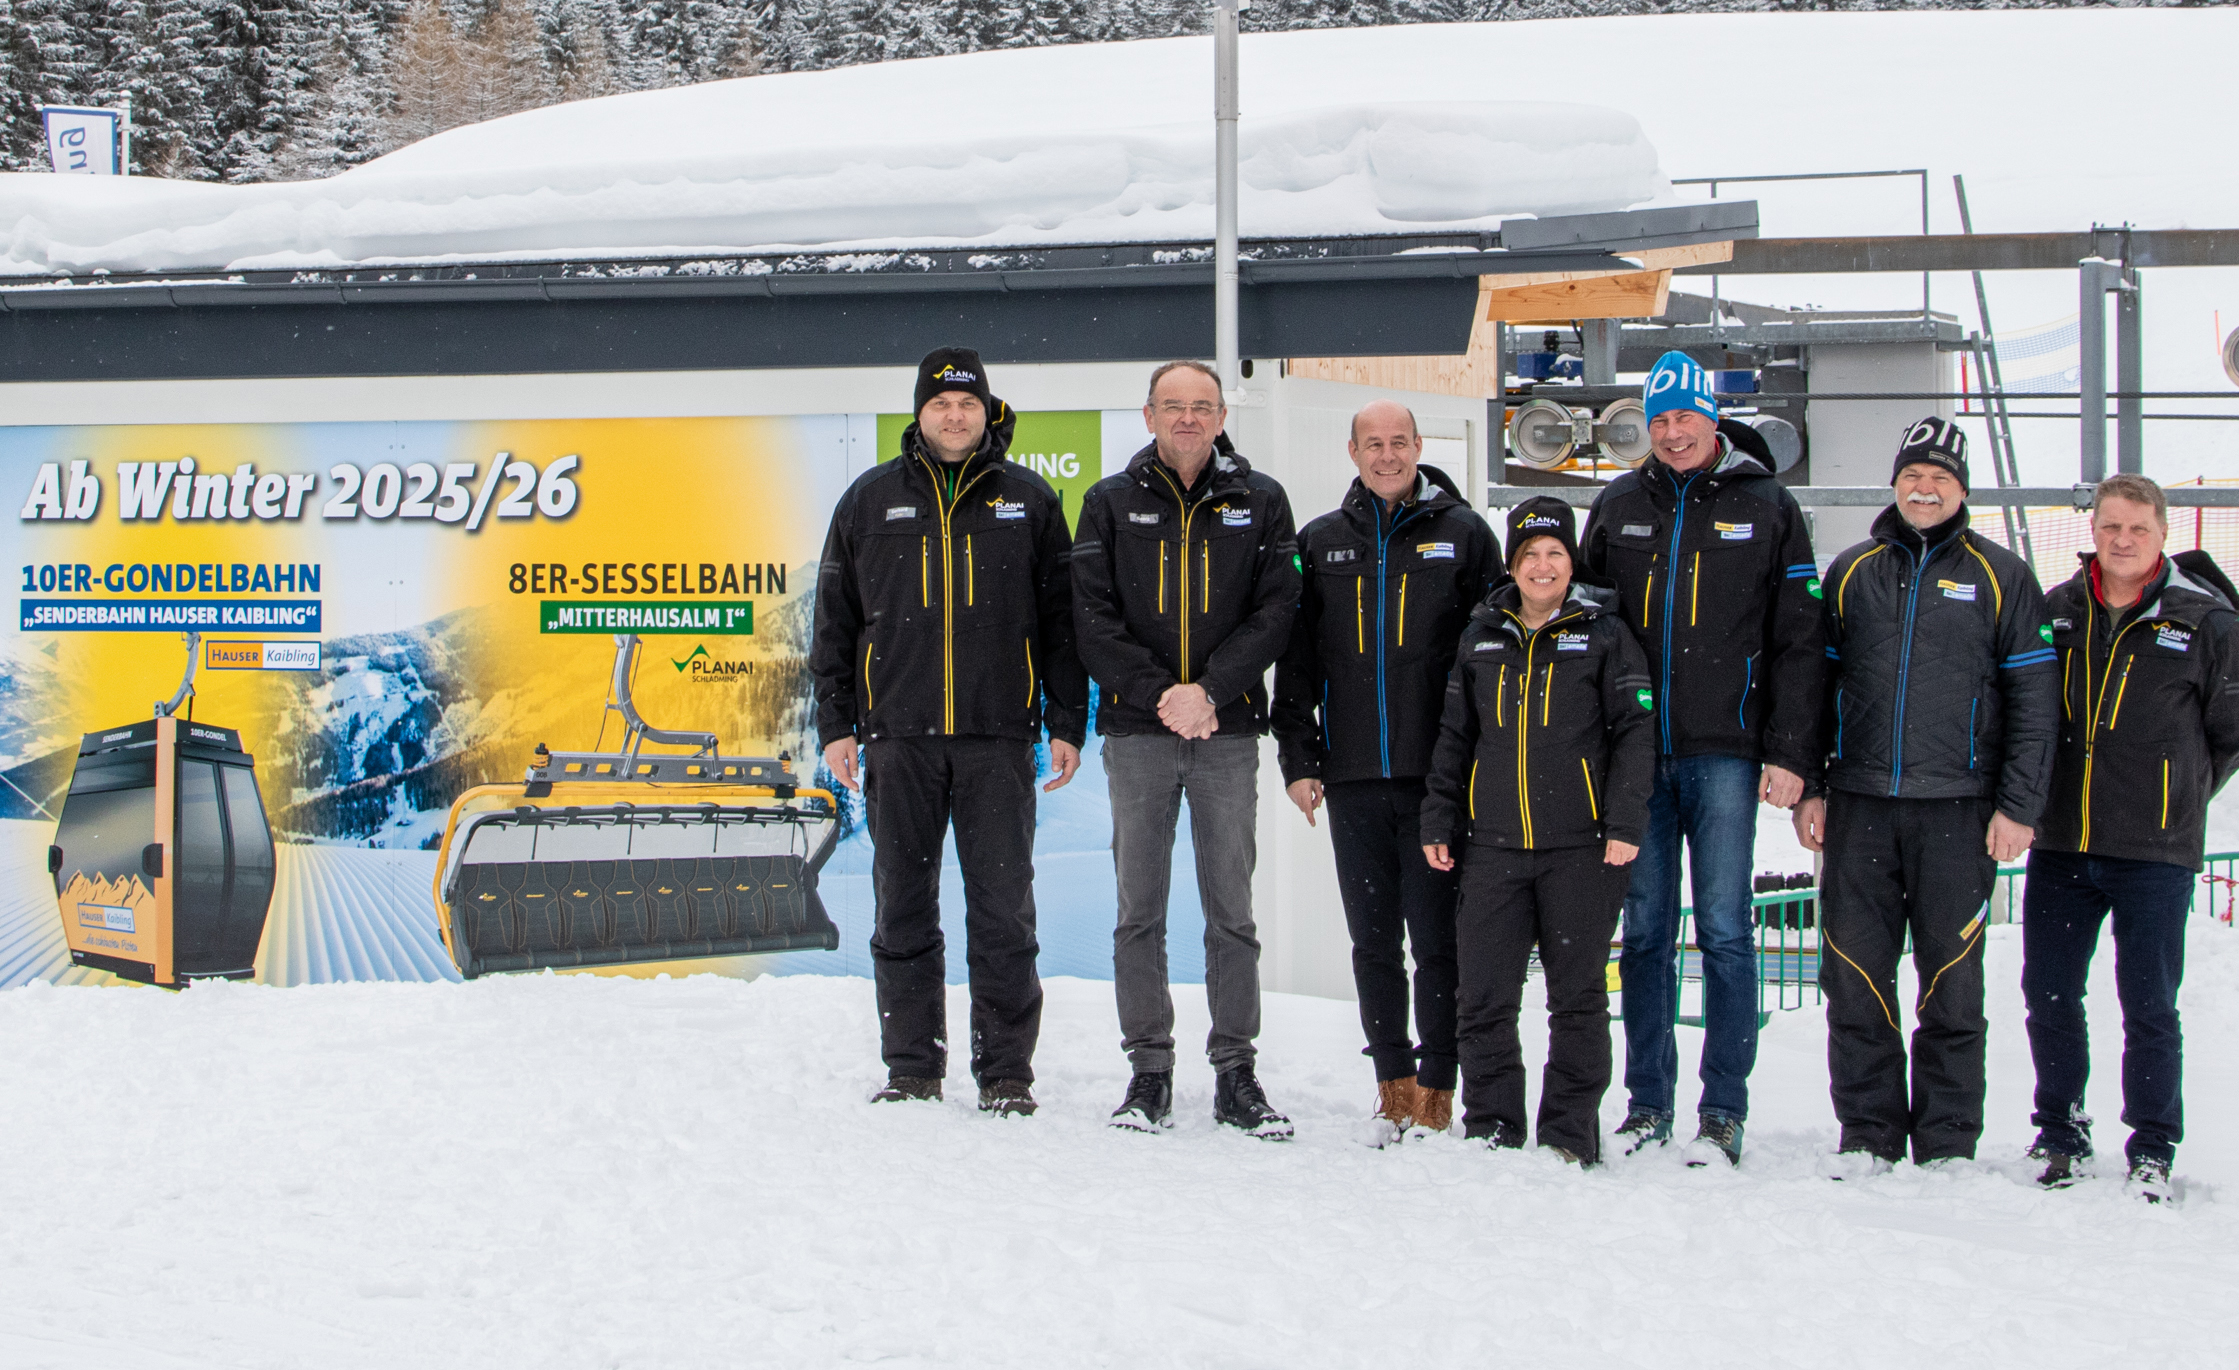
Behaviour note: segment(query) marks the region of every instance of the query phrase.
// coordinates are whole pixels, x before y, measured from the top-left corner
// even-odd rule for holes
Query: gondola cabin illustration
[[[152,719],[84,735],[47,859],[73,964],[173,988],[196,978],[252,977],[274,886],[274,846],[254,772],[254,761],[233,729],[179,717],[177,711],[192,695],[199,639],[189,634],[187,674],[171,701],[155,705]]]

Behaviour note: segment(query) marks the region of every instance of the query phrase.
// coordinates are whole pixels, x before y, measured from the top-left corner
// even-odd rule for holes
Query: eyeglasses
[[[1164,401],[1156,407],[1161,416],[1171,419],[1186,415],[1203,420],[1215,417],[1221,410],[1222,406],[1209,402],[1184,403],[1177,401]]]

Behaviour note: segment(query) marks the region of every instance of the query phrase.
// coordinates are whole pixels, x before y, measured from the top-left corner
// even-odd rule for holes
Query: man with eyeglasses
[[[1123,471],[1094,485],[1082,503],[1072,563],[1076,634],[1083,663],[1102,691],[1096,715],[1110,791],[1118,901],[1114,965],[1118,1011],[1134,1077],[1112,1125],[1151,1133],[1171,1126],[1174,1016],[1167,978],[1166,918],[1173,845],[1180,804],[1187,797],[1205,927],[1205,968],[1217,1122],[1272,1141],[1290,1137],[1291,1122],[1268,1104],[1254,1070],[1260,1016],[1257,939],[1252,912],[1259,737],[1268,721],[1265,675],[1287,642],[1302,585],[1287,495],[1274,479],[1252,470],[1223,433],[1226,411],[1216,373],[1200,362],[1176,361],[1154,371],[1143,415],[1154,438]]]

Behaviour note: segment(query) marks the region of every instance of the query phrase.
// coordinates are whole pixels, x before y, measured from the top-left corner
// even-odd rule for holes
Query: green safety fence
[[[1820,891],[1814,887],[1772,892],[1755,896],[1751,903],[1758,963],[1758,1000],[1760,1027],[1769,1021],[1772,1013],[1819,1003],[1817,912]],[[2230,925],[2239,909],[2239,852],[2211,853],[2195,890],[2192,909]],[[1992,925],[2021,922],[2021,887],[2025,866],[2001,866],[1987,907]],[[1687,982],[1701,980],[1701,956],[1695,945],[1692,910],[1683,906],[1680,916],[1677,1006]],[[1618,945],[1613,942],[1608,976],[1611,990],[1619,990]],[[1681,1013],[1678,1023],[1701,1027],[1701,1016]]]

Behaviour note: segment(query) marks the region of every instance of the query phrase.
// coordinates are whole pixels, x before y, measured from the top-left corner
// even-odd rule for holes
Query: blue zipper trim
[[[1979,699],[1971,701],[1970,707],[1970,739],[1969,770],[1975,770],[1977,762],[1976,725],[1979,706]]]
[[[1389,540],[1403,524],[1420,511],[1419,505],[1399,515],[1387,530],[1384,526],[1385,503],[1372,495],[1376,504],[1378,528],[1378,630],[1379,644],[1376,662],[1377,693],[1381,775],[1388,780],[1391,776],[1386,671],[1387,556]]]
[[[1666,569],[1667,595],[1664,615],[1662,679],[1658,702],[1658,709],[1663,755],[1673,754],[1671,730],[1672,626],[1676,605],[1677,566],[1684,525],[1686,494],[1696,476],[1691,473],[1684,482],[1679,483],[1672,533],[1669,546]]]
[[[1843,751],[1842,734],[1843,729],[1842,708],[1842,691],[1838,689],[1835,701],[1836,732],[1835,739],[1835,756],[1838,760],[1842,758]]]
[[[1925,576],[1925,566],[1941,548],[1926,548],[1918,555],[1898,544],[1915,561],[1904,624],[1904,639],[1901,655],[1893,735],[1892,776],[1889,794],[1893,798],[1899,794],[1902,766],[1904,712],[1909,681],[1909,665],[1917,616],[1918,593]]]
[[[1745,687],[1740,703],[1737,707],[1737,724],[1743,731],[1747,732],[1746,715],[1746,701],[1753,684],[1754,653],[1745,658]]]
[[[1328,693],[1329,687],[1326,678],[1321,693],[1320,713],[1321,717],[1321,731],[1326,757],[1332,753],[1332,744],[1329,728]]]

